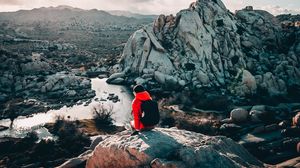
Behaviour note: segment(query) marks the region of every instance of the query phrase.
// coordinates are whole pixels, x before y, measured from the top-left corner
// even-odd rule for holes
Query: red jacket
[[[148,128],[142,124],[140,120],[140,119],[142,115],[141,105],[142,101],[150,100],[152,99],[150,95],[147,91],[142,92],[136,93],[135,99],[133,100],[132,105],[132,112],[134,120],[134,127],[136,130],[140,130],[146,128]]]

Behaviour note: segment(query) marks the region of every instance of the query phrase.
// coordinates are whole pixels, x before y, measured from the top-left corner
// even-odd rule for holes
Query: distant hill
[[[149,16],[145,15],[134,14],[134,13],[120,11],[116,12],[108,12],[101,10],[94,9],[90,10],[85,10],[68,6],[59,6],[55,7],[51,7],[45,8],[46,7],[31,9],[33,10],[21,10],[14,12],[0,12],[0,21],[5,21],[14,22],[18,24],[30,24],[40,22],[68,23],[84,23],[105,25],[110,24],[129,24],[141,23],[145,22],[152,21],[154,16],[152,15]]]
[[[143,19],[143,18],[147,19],[150,18],[154,19],[153,18],[157,17],[157,15],[144,15],[136,13],[134,13],[127,11],[116,10],[112,10],[110,11],[106,11],[112,15],[119,16],[121,16],[130,17]]]
[[[275,17],[277,18],[277,19],[282,22],[284,21],[288,21],[295,22],[300,21],[300,14],[295,15],[287,14],[282,14]]]
[[[128,12],[118,12],[118,14],[111,13],[101,10],[94,9],[88,10],[81,9],[68,6],[58,6],[56,7],[47,7],[37,8],[30,10],[21,10],[14,12],[0,12],[0,40],[7,41],[14,38],[38,40],[57,41],[64,43],[65,42],[77,45],[79,49],[84,50],[89,50],[89,51],[100,55],[109,54],[119,54],[122,49],[120,46],[125,43],[132,33],[143,26],[153,22],[153,15],[141,15]],[[5,48],[13,48],[13,50],[17,50],[21,48],[30,50],[33,48],[27,44],[21,47],[18,45],[6,44]]]

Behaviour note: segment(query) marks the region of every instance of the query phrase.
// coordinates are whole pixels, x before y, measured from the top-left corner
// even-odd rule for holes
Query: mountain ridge
[[[2,14],[10,14],[26,12],[26,13],[30,12],[43,11],[47,11],[56,10],[54,11],[60,10],[58,11],[64,10],[68,10],[74,12],[98,12],[108,14],[115,16],[120,16],[137,18],[141,19],[146,18],[152,18],[152,19],[158,15],[151,14],[147,15],[139,13],[129,12],[131,11],[119,10],[100,10],[95,8],[93,9],[84,9],[70,6],[66,5],[60,5],[56,6],[42,7],[25,10],[23,9],[15,11],[4,12],[0,12],[0,16]]]

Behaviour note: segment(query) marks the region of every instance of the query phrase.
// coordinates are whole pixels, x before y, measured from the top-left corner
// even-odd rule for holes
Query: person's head
[[[133,87],[133,91],[136,95],[136,93],[144,92],[145,90],[145,88],[141,85],[137,85]]]

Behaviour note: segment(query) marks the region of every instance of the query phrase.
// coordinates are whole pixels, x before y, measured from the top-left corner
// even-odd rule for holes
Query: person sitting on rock
[[[138,131],[144,131],[153,129],[156,124],[158,124],[159,120],[159,113],[157,103],[153,101],[150,95],[145,89],[142,85],[137,85],[133,88],[133,92],[135,96],[135,98],[132,102],[132,112],[133,118],[134,120],[130,122],[131,127],[135,130]]]

